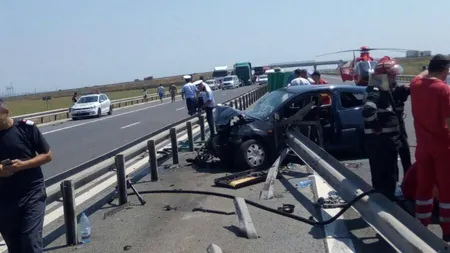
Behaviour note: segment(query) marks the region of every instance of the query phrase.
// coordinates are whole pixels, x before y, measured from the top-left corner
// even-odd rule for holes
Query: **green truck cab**
[[[252,70],[251,63],[249,62],[244,62],[242,63],[238,63],[234,64],[234,74],[237,75],[240,80],[243,84],[244,85],[251,85],[252,83]]]

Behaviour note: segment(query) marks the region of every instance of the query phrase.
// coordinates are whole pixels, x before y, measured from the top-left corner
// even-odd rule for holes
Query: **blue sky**
[[[396,47],[450,53],[450,36],[448,32],[450,21],[447,16],[450,9],[450,0],[431,0],[432,4],[417,0],[400,1],[322,0],[311,1],[289,0],[230,0],[226,1],[210,0],[167,0],[163,1],[149,0],[78,0],[74,1],[48,0],[2,0],[0,4],[0,28],[1,32],[0,47],[0,93],[4,92],[7,85],[12,82],[16,92],[42,91],[104,84],[131,80],[152,75],[156,77],[212,70],[214,66],[229,65],[239,61],[249,61],[256,65],[299,60],[311,60],[321,53],[354,48],[364,45],[375,47]],[[319,59],[351,59],[351,54],[326,56]]]

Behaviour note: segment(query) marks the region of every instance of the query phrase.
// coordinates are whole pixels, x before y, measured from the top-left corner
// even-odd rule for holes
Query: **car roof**
[[[95,93],[93,94],[86,94],[81,96],[80,99],[81,97],[96,96],[105,95],[106,97],[106,94],[101,93],[99,94]]]
[[[324,85],[308,85],[292,86],[283,88],[285,91],[298,94],[313,91],[318,91],[316,92],[325,91],[341,90],[352,91],[359,91],[359,92],[363,91],[367,88],[366,87],[353,85],[337,84],[333,85],[334,84],[328,84]]]

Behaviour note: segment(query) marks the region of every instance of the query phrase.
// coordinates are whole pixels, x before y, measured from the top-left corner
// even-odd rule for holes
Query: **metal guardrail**
[[[26,119],[35,121],[35,123],[40,124],[47,122],[70,118],[69,108],[62,108],[53,110],[34,113],[23,115],[14,116],[11,118],[18,119]],[[155,93],[153,94],[148,94],[147,100],[142,97],[144,96],[138,96],[127,98],[115,100],[111,101],[113,108],[118,108],[122,107],[155,100],[159,99],[159,95]],[[170,97],[170,93],[165,93],[164,98]]]
[[[450,252],[448,244],[443,241],[421,224],[414,218],[398,206],[379,193],[375,193],[366,196],[356,202],[353,206],[361,215],[362,218],[390,243],[393,248],[400,252],[406,252],[410,253],[421,252]],[[286,141],[290,149],[309,166],[331,185],[347,203],[363,193],[373,189],[371,186],[308,138],[296,130],[288,129],[286,132]]]
[[[183,119],[135,140],[100,156],[47,179],[45,181],[47,188],[47,204],[58,200],[61,196],[61,192],[58,183],[68,179],[72,179],[75,189],[84,185],[99,177],[115,168],[115,156],[120,153],[124,155],[126,162],[148,151],[148,140],[153,139],[156,145],[164,142],[170,139],[170,135],[169,130],[178,134],[186,130],[192,129],[193,125],[200,125],[200,131],[201,139],[204,139],[205,119],[203,114],[201,115],[196,115]],[[242,95],[222,103],[228,105],[238,105],[239,108],[244,109],[262,96],[267,92],[267,86],[259,86],[259,87]]]

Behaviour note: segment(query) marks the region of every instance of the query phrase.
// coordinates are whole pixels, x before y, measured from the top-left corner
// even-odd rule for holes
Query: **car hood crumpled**
[[[223,106],[219,105],[215,107],[215,113],[214,117],[216,126],[220,126],[227,125],[233,117],[244,117],[244,112],[243,112],[239,110],[228,106]]]

